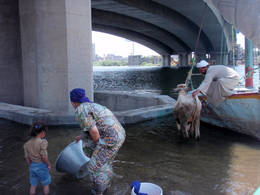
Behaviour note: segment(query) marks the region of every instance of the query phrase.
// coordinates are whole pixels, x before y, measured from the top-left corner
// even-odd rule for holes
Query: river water
[[[178,139],[176,126],[172,116],[165,117],[125,127],[127,134],[127,138],[114,163],[114,170],[115,174],[111,188],[107,195],[130,195],[130,183],[135,180],[154,183],[162,187],[165,195],[251,195],[260,185],[260,142],[254,138],[239,134],[226,129],[215,127],[202,123],[201,126],[201,139],[198,143],[194,141],[184,142]],[[28,135],[28,126],[1,119],[0,120],[0,195],[19,195],[28,194],[29,185],[28,170],[23,157],[23,144],[30,138]],[[71,176],[55,171],[55,161],[58,155],[67,144],[71,143],[80,132],[79,127],[67,126],[60,126],[58,127],[50,127],[47,134],[49,158],[52,164],[51,176],[52,174],[51,194],[60,195],[75,195],[90,194],[88,178],[77,180]],[[42,194],[40,189],[38,189],[38,194]]]
[[[181,142],[178,138],[175,124],[171,116],[125,127],[127,134],[127,138],[114,163],[114,169],[115,175],[113,181],[112,186],[108,195],[130,195],[130,190],[129,186],[132,181],[136,180],[155,183],[162,187],[165,195],[182,194],[213,195],[218,194],[233,195],[237,194],[246,195],[252,194],[260,184],[260,142],[252,138],[223,129],[202,124],[201,127],[201,139],[199,142],[191,141],[187,143]],[[28,179],[28,170],[25,162],[23,158],[23,145],[25,141],[29,139],[28,132],[28,126],[19,124],[1,119],[0,122],[0,179],[0,195],[23,194],[27,194],[29,186]],[[74,137],[80,133],[80,129],[76,127],[62,126],[60,127],[50,127],[47,136],[49,144],[49,158],[52,164],[51,176],[52,174],[51,194],[62,195],[74,195],[89,194],[89,185],[87,179],[77,180],[70,176],[56,171],[54,167],[57,156],[62,149],[68,144],[73,141]]]

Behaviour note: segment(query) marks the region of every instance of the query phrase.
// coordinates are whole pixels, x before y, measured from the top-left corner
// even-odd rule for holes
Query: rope
[[[254,74],[254,71],[259,69],[259,66],[255,68],[253,68],[249,70],[248,71],[245,76],[243,76],[240,80],[244,79],[245,80],[252,75],[253,72]]]
[[[187,88],[190,83],[191,85],[191,89],[194,90],[193,84],[191,78],[194,65],[195,65],[195,61],[197,49],[199,43],[200,35],[202,30],[202,26],[203,26],[206,13],[206,10],[205,12],[207,5],[208,4],[204,3],[204,7],[203,14],[201,20],[200,27],[197,37],[195,45],[194,56],[192,59],[192,66],[189,72],[188,71],[188,75],[187,75],[185,83],[185,84]]]
[[[223,53],[223,44],[224,46],[223,41],[224,37],[223,39],[224,35],[224,31],[222,27],[221,41],[221,50],[220,57],[221,57],[220,61],[223,65],[223,60],[224,62],[223,58],[224,60]]]
[[[235,54],[234,41],[234,28],[232,24],[232,30],[231,28],[232,32],[232,62],[234,68],[235,65]]]

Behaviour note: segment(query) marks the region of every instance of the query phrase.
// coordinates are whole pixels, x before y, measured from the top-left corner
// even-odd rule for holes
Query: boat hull
[[[217,107],[215,107],[209,104],[203,106],[201,116],[202,121],[213,125],[226,128],[245,134],[255,137],[260,139],[260,93],[246,93],[242,94],[235,94],[229,97],[222,103]],[[205,97],[201,97],[200,99],[205,99]]]

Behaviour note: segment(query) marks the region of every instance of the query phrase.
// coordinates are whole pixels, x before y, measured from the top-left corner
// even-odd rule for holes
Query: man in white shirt
[[[226,97],[231,95],[233,94],[233,90],[238,84],[240,80],[239,74],[234,70],[233,69],[223,65],[217,65],[209,66],[208,61],[207,63],[204,59],[196,65],[200,72],[201,73],[205,75],[205,77],[203,81],[199,87],[192,93],[193,97],[197,95],[199,93],[201,93],[207,96],[207,98],[208,102],[215,106],[217,106],[224,101]]]

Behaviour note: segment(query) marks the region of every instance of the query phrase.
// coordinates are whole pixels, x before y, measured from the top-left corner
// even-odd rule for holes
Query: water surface
[[[114,163],[114,169],[115,175],[111,189],[106,195],[130,195],[130,183],[135,180],[155,183],[162,187],[165,195],[182,194],[205,195],[251,195],[260,184],[260,142],[253,138],[224,129],[203,124],[201,126],[201,139],[199,142],[191,141],[187,143],[182,142],[178,139],[176,127],[172,116],[161,118],[125,127],[127,134],[127,138]],[[16,194],[19,195],[28,194],[29,184],[28,173],[28,169],[23,157],[23,144],[30,138],[28,135],[28,126],[0,119],[0,195],[6,195]],[[57,127],[50,127],[47,137],[49,144],[49,158],[53,167],[51,173],[52,177],[51,194],[60,195],[72,195],[90,194],[88,179],[77,180],[71,176],[55,171],[55,161],[58,155],[67,144],[71,143],[80,132],[78,127],[61,126]],[[154,90],[155,93],[167,94],[173,97],[177,96],[171,91],[177,84],[185,82],[187,70],[177,72],[170,69],[163,69],[160,84],[160,91]],[[193,81],[194,87],[197,87],[202,80],[202,76],[194,76]],[[244,67],[239,65],[239,74],[243,75]],[[257,74],[254,78],[255,84],[260,80]],[[37,191],[41,194],[41,190]]]
[[[171,195],[181,191],[184,194],[204,195],[207,194],[214,195],[221,194],[225,195],[246,194],[252,194],[260,184],[260,142],[252,138],[223,129],[202,124],[201,127],[201,139],[199,142],[191,141],[187,143],[181,142],[178,138],[175,124],[171,116],[125,127],[127,134],[127,138],[114,163],[114,169],[115,175],[112,186],[108,195],[130,195],[130,190],[129,185],[134,180],[156,183],[163,188],[165,195]],[[0,124],[0,194],[27,194],[29,188],[27,167],[23,157],[23,145],[25,141],[29,139],[28,132],[28,126],[19,124],[1,119]],[[52,164],[52,175],[51,194],[62,195],[74,195],[89,194],[89,188],[88,179],[77,180],[70,176],[63,173],[56,172],[55,167],[55,161],[60,151],[68,144],[73,141],[74,137],[81,132],[77,127],[59,126],[61,127],[50,127],[47,137],[49,144],[48,150],[50,160]]]

